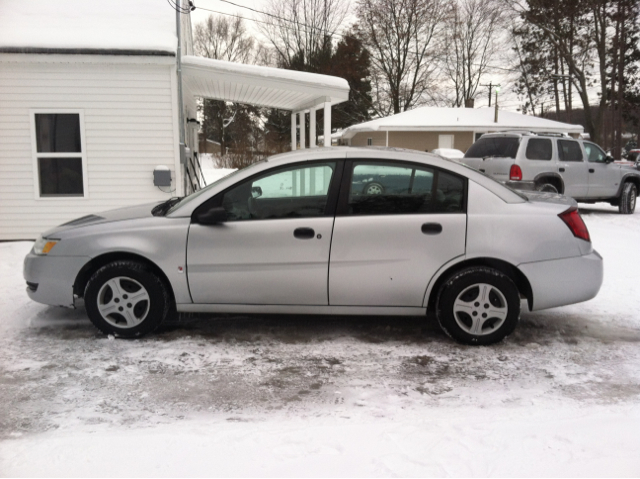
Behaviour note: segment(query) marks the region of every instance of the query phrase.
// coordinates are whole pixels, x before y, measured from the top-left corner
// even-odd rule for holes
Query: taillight
[[[523,177],[521,168],[517,165],[513,164],[510,169],[510,180],[515,180],[519,181],[522,180],[522,176]]]
[[[586,225],[580,215],[576,207],[571,207],[571,208],[562,213],[558,215],[565,223],[569,228],[575,237],[582,239],[586,241],[590,242],[590,236]]]

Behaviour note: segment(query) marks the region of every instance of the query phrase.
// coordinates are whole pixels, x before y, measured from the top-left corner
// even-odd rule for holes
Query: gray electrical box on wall
[[[167,166],[161,165],[155,168],[153,174],[154,172],[154,186],[163,187],[171,187],[171,171]]]

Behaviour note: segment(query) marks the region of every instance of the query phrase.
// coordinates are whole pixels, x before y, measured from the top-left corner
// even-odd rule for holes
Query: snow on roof
[[[188,93],[195,96],[245,103],[296,111],[321,106],[324,101],[336,104],[348,100],[349,84],[345,79],[333,76],[254,65],[250,65],[187,55],[182,57],[182,71],[185,88]]]
[[[139,50],[175,53],[177,49],[176,24],[176,12],[167,2],[155,0],[30,0],[19,2],[2,1],[0,7],[0,48],[67,49]]]
[[[380,131],[446,131],[477,130],[481,132],[493,131],[514,130],[545,132],[582,133],[584,128],[580,125],[573,125],[503,110],[499,110],[498,123],[494,122],[495,109],[486,107],[477,109],[467,108],[422,107],[394,115],[351,126],[344,131],[343,138],[347,139],[352,138],[357,132]]]

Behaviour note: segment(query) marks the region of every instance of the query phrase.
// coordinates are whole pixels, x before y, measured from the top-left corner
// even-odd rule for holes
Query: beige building
[[[495,122],[495,110],[491,108],[481,108],[477,109],[465,108],[422,107],[388,117],[374,120],[349,127],[342,132],[341,144],[352,146],[386,146],[413,149],[423,151],[431,151],[437,148],[454,148],[464,152],[484,133],[500,131],[527,131],[551,133],[562,133],[577,137],[583,133],[583,127],[579,125],[572,125],[508,111],[499,111],[498,122]]]

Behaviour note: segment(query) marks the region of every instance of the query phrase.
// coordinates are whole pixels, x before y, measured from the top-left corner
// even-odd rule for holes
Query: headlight
[[[59,241],[59,240],[43,238],[41,235],[36,241],[33,248],[35,255],[45,255],[49,253],[52,249]]]

